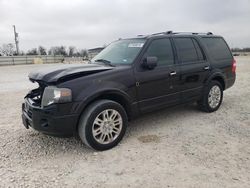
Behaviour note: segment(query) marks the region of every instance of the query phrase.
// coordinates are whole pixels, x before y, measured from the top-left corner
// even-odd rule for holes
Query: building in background
[[[99,53],[105,48],[103,47],[100,47],[96,48],[88,49],[88,58],[91,59]]]

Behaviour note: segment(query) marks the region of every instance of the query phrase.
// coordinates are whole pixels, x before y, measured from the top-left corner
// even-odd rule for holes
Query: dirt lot
[[[0,187],[77,187],[81,186],[92,187],[237,187],[250,187],[250,58],[240,57],[237,60],[237,80],[235,85],[224,93],[224,101],[221,107],[217,112],[209,114],[198,111],[194,104],[187,105],[161,111],[146,115],[130,123],[126,135],[121,144],[111,150],[103,152],[96,152],[85,147],[77,138],[58,138],[46,136],[31,129],[26,130],[21,123],[21,105],[24,95],[35,85],[28,81],[27,74],[32,70],[52,65],[32,65],[0,67]]]

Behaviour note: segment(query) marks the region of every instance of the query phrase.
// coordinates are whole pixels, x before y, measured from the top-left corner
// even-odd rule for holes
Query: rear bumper
[[[25,101],[22,105],[22,118],[24,126],[27,128],[31,127],[36,130],[42,132],[46,134],[58,136],[72,136],[76,131],[77,124],[78,120],[78,114],[69,114],[71,115],[63,114],[62,111],[64,111],[68,108],[69,109],[65,111],[69,111],[72,107],[72,103],[62,105],[64,110],[62,110],[60,104],[56,105],[52,105],[48,107],[43,109],[39,107],[33,105],[31,101],[29,99],[25,99]]]
[[[235,75],[231,78],[226,80],[225,87],[225,89],[227,89],[233,86],[235,82],[236,78],[236,75]]]

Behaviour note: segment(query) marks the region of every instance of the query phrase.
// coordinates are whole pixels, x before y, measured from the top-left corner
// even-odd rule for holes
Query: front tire
[[[223,89],[221,83],[215,80],[212,80],[206,87],[204,91],[202,99],[199,102],[198,100],[198,104],[200,108],[200,109],[206,112],[213,112],[219,109],[220,106],[222,102],[223,98]]]
[[[78,129],[78,133],[82,141],[88,146],[96,150],[102,151],[110,149],[117,145],[122,139],[125,133],[127,127],[128,121],[127,115],[125,110],[119,103],[109,100],[98,100],[88,106],[81,116],[79,123]]]

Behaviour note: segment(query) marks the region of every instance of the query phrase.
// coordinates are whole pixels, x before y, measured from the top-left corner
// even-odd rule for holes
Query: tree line
[[[45,47],[41,46],[37,47],[39,48],[33,48],[29,50],[26,52],[21,51],[18,55],[61,55],[67,57],[83,57],[88,58],[88,53],[87,49],[77,49],[76,47],[72,46],[67,47],[62,45],[60,46],[55,46],[51,47],[48,51]],[[0,56],[10,56],[17,55],[15,49],[14,45],[11,43],[7,44],[3,44],[1,47],[0,45]],[[250,52],[250,48],[248,47],[246,48],[231,48],[231,51],[234,52]]]
[[[41,46],[37,47],[39,48],[33,48],[29,50],[26,52],[21,51],[18,55],[61,55],[67,57],[88,57],[88,51],[85,49],[77,49],[76,47],[72,46],[67,47],[62,45],[60,46],[55,46],[51,47],[48,51],[45,47]],[[17,55],[15,49],[14,45],[11,43],[7,44],[3,44],[1,47],[0,45],[0,56],[10,56]]]
[[[231,51],[234,52],[250,52],[250,48],[248,47],[246,48],[232,48]]]

